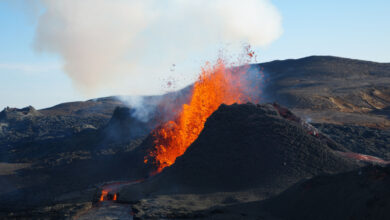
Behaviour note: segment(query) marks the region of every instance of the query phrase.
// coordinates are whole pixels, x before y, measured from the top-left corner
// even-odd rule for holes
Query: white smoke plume
[[[218,51],[218,46],[249,44],[256,48],[266,46],[278,38],[282,34],[281,17],[279,13],[269,0],[118,0],[41,0],[40,4],[45,8],[39,18],[36,32],[35,47],[38,51],[51,52],[60,55],[64,61],[64,70],[78,87],[88,92],[95,92],[101,89],[107,89],[112,93],[150,94],[159,92],[161,79],[171,73],[173,63],[177,74],[196,74],[202,62],[211,57]]]

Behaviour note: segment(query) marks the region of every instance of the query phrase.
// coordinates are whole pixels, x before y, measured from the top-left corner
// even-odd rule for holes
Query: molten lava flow
[[[107,199],[108,191],[104,190],[103,189],[100,197],[100,200],[101,202],[105,200],[106,197]]]
[[[102,202],[103,201],[116,201],[118,197],[118,195],[117,193],[122,187],[138,183],[139,183],[145,180],[143,179],[138,179],[140,180],[126,181],[120,181],[107,183],[102,186],[102,190],[101,195],[99,200]]]
[[[214,67],[209,64],[203,69],[197,81],[194,85],[189,103],[182,106],[181,112],[175,121],[169,121],[164,124],[154,132],[155,140],[155,146],[154,150],[150,152],[149,157],[153,158],[158,172],[174,163],[177,157],[181,156],[187,149],[197,138],[201,132],[208,117],[222,104],[228,104],[241,103],[251,101],[258,101],[253,99],[249,93],[248,87],[249,83],[253,83],[246,75],[249,66],[237,68],[226,68],[225,63],[220,59]],[[148,163],[148,157],[143,162]],[[257,72],[258,77],[262,76]],[[260,92],[257,87],[257,94]],[[250,57],[254,56],[252,52]]]

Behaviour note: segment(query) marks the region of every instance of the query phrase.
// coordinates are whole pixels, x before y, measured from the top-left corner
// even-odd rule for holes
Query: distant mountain
[[[37,110],[31,106],[22,109],[10,108],[6,108],[0,112],[0,146],[23,141],[43,140],[66,137],[85,130],[92,129],[97,129],[105,125],[110,118],[114,110],[118,106],[124,106],[124,103],[113,97],[99,99],[82,102],[63,103],[47,109]]]
[[[390,124],[389,118],[390,98],[390,63],[379,63],[357,60],[327,56],[313,56],[300,59],[292,60],[275,61],[261,64],[257,64],[264,69],[263,70],[267,77],[265,85],[265,98],[269,101],[276,101],[290,108],[304,118],[318,122],[326,122],[339,124],[343,123],[365,125],[376,127],[388,127]]]

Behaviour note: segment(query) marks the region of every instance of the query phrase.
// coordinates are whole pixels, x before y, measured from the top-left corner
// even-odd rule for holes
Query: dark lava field
[[[50,108],[38,110],[31,106],[21,109],[7,108],[0,112],[0,219],[282,219],[390,219],[390,64],[323,56],[313,56],[301,59],[277,61],[252,65],[251,68],[261,69],[265,76],[261,103],[222,105],[208,118],[200,135],[174,164],[155,175],[151,175],[155,168],[150,164],[144,164],[145,157],[154,146],[154,131],[162,122],[173,119],[181,105],[187,101],[191,86],[165,95],[144,97],[143,102],[148,110],[148,118],[138,118],[136,109],[114,96],[85,101],[60,104]],[[115,195],[115,201],[101,201],[102,192],[108,185]],[[110,200],[114,200],[114,194],[109,194]]]

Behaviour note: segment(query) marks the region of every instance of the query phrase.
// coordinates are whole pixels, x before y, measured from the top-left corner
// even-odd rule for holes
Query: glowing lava
[[[140,180],[130,181],[120,181],[107,183],[102,186],[103,190],[102,188],[101,194],[99,200],[100,202],[107,201],[116,201],[118,197],[118,192],[122,187],[138,183],[139,183],[145,180],[143,179],[138,179]]]
[[[117,199],[117,194],[115,193],[113,197],[113,201],[116,201]]]
[[[106,197],[107,199],[108,191],[104,190],[103,189],[100,197],[100,200],[101,202],[105,200]]]
[[[256,102],[260,93],[259,85],[253,87],[254,80],[248,75],[249,65],[238,68],[227,68],[223,60],[219,59],[215,65],[206,64],[201,73],[198,79],[193,86],[192,93],[188,104],[184,104],[176,120],[167,122],[160,127],[154,132],[155,142],[155,147],[143,161],[148,164],[149,158],[153,158],[154,163],[157,167],[157,173],[166,167],[171,165],[175,162],[176,158],[182,155],[187,149],[197,138],[201,132],[208,117],[223,103],[228,105],[236,103]],[[263,75],[257,71],[256,74],[257,79],[262,79]],[[249,52],[248,56],[253,58],[253,52]]]

